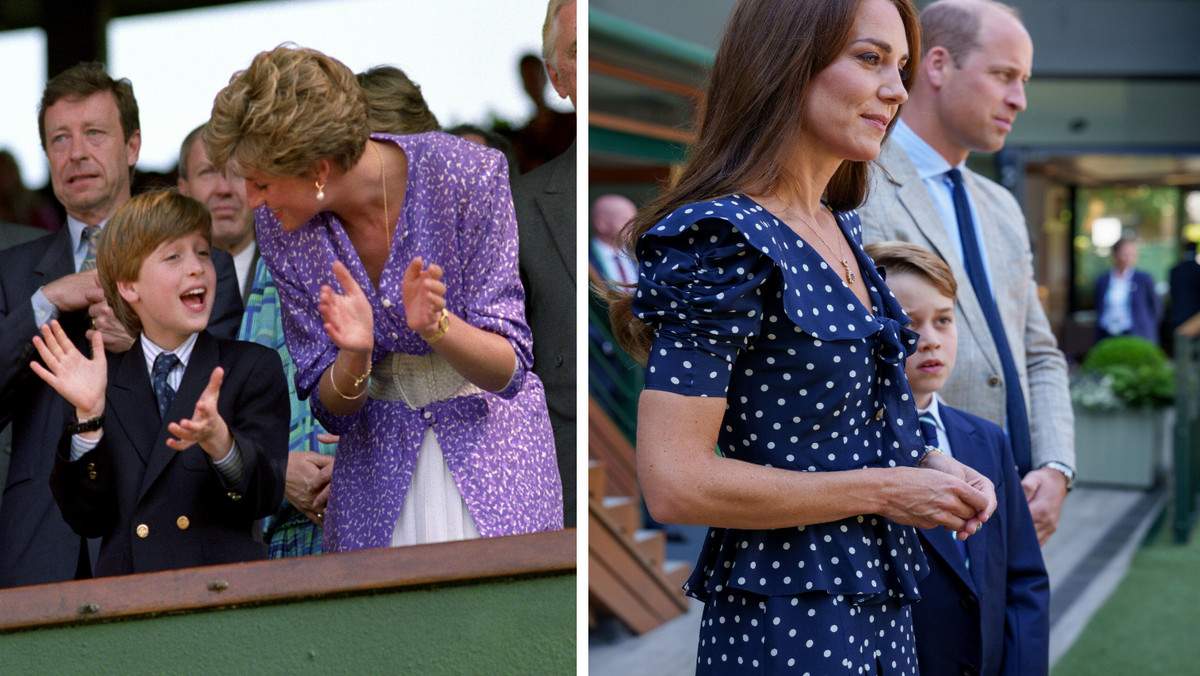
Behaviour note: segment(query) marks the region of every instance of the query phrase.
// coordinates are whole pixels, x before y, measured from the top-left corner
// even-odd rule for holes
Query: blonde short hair
[[[138,194],[117,210],[98,235],[96,257],[98,276],[107,301],[119,321],[134,337],[142,332],[142,322],[132,306],[122,298],[117,288],[118,281],[134,281],[139,278],[142,266],[148,256],[163,243],[198,232],[211,244],[211,217],[206,206],[197,200],[180,195],[175,188]]]
[[[951,299],[956,299],[957,291],[957,282],[951,270],[944,260],[931,251],[911,243],[898,241],[873,242],[864,247],[864,251],[874,260],[875,264],[884,268],[888,274],[915,274],[925,279],[942,295]]]
[[[229,166],[237,173],[256,171],[275,176],[306,176],[320,158],[329,158],[341,170],[348,170],[356,164],[364,151],[369,134],[367,101],[352,71],[339,61],[316,50],[285,44],[255,56],[249,68],[234,74],[229,83],[216,97],[204,137],[210,160],[219,168]]]

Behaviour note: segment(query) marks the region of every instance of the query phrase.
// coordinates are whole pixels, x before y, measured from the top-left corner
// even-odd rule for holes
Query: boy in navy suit
[[[918,583],[921,600],[912,607],[919,666],[922,673],[1033,676],[1048,673],[1049,584],[1035,531],[1006,435],[998,425],[941,403],[937,393],[953,370],[957,349],[955,314],[956,283],[950,268],[936,255],[916,245],[900,242],[879,242],[865,248],[876,264],[886,268],[886,283],[912,321],[909,327],[921,335],[916,353],[907,358],[906,368],[927,445],[951,455],[988,477],[996,487],[998,507],[983,529],[963,542],[941,528],[918,530],[929,565],[929,574]]]
[[[92,359],[85,358],[54,320],[32,340],[43,361],[30,366],[74,407],[74,421],[67,421],[51,476],[51,489],[67,523],[80,535],[103,538],[93,574],[107,576],[266,558],[265,546],[255,538],[254,520],[275,512],[282,498],[287,448],[289,406],[281,362],[275,351],[253,343],[215,339],[205,330],[213,305],[217,277],[211,258],[211,218],[203,204],[172,191],[140,194],[118,210],[101,233],[96,256],[100,282],[110,307],[131,335],[141,335],[133,349],[106,357],[100,332],[93,335]]]

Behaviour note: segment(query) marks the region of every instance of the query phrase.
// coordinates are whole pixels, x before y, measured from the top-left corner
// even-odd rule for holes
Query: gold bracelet
[[[361,376],[354,376],[349,370],[344,367],[341,367],[344,373],[354,379],[352,389],[357,390],[362,385],[364,381],[368,379],[371,374],[372,365],[368,358],[367,371]],[[335,358],[334,364],[339,364],[336,356]]]
[[[332,368],[327,370],[332,388],[337,395],[343,399],[349,401],[355,401],[362,397],[368,391],[365,389],[359,393],[353,396],[348,396],[342,393],[337,387]]]
[[[431,345],[442,339],[448,330],[450,323],[450,315],[447,309],[444,307],[440,314],[438,331],[425,341]]]

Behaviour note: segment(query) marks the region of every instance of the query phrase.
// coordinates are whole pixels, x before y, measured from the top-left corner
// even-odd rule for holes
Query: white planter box
[[[1158,476],[1167,431],[1166,424],[1169,409],[1093,411],[1075,407],[1077,482],[1141,488],[1145,489],[1153,487]]]

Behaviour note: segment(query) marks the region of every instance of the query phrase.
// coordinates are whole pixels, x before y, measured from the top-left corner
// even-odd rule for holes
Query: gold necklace
[[[851,270],[850,264],[844,252],[844,241],[839,238],[839,246],[836,251],[828,243],[821,235],[815,226],[810,223],[797,211],[795,213],[796,217],[804,223],[831,252],[840,257],[840,262],[844,269],[846,282],[848,286],[854,285],[856,278],[854,274]]]
[[[388,201],[385,174],[385,164],[380,151],[377,146],[368,141],[368,143],[375,151],[380,163],[380,168],[381,184],[383,192],[384,212],[384,224],[387,235],[387,244],[389,251],[392,245],[393,231],[393,226],[389,225],[390,221],[389,216]]]

